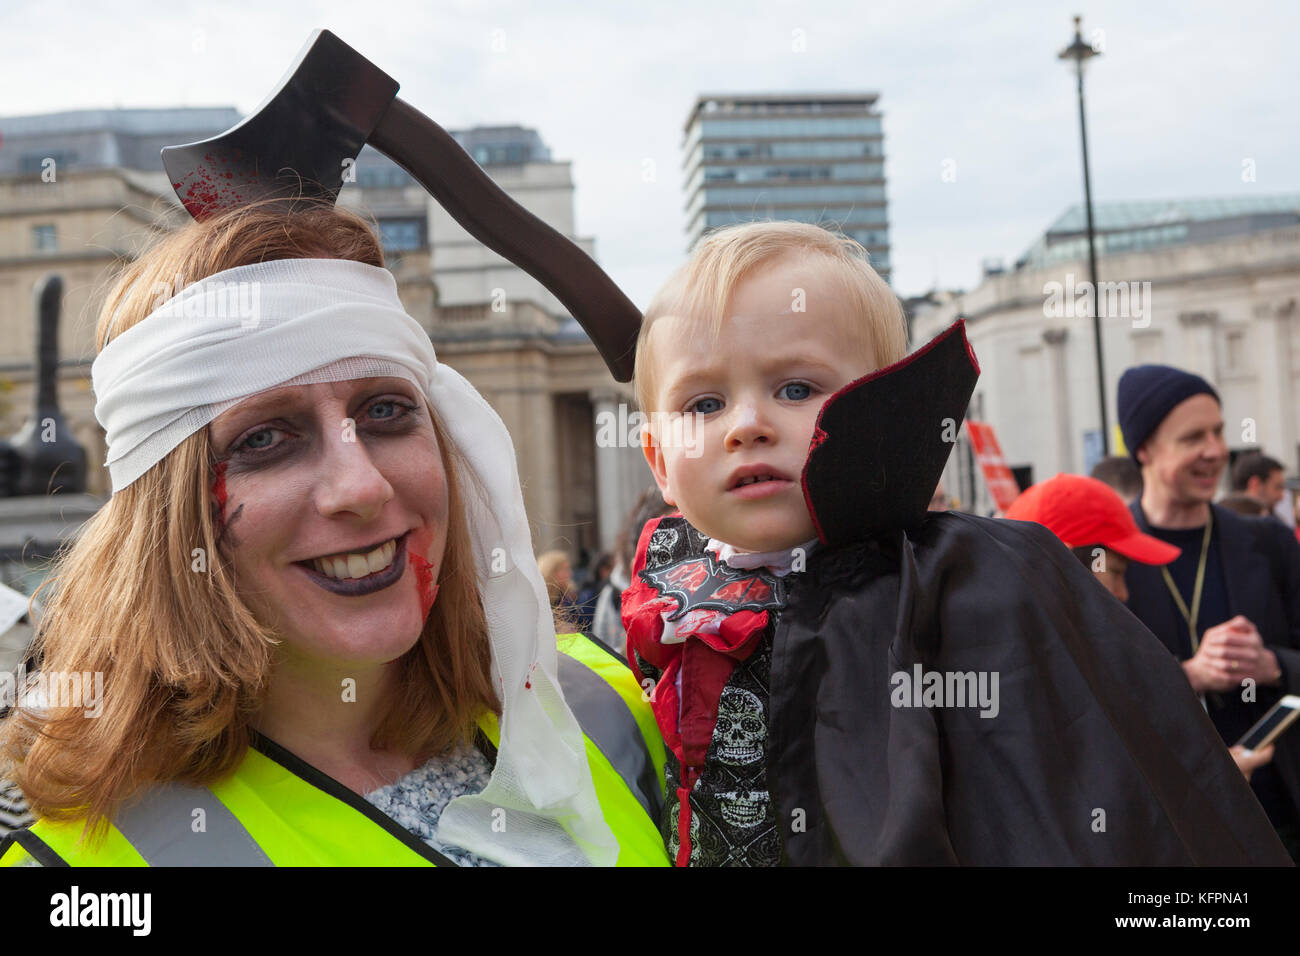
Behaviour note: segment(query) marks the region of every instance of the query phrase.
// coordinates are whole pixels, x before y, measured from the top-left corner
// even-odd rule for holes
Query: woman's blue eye
[[[783,386],[783,390],[794,389],[801,389],[805,391],[801,394],[794,395],[788,394],[786,396],[792,400],[801,400],[811,396],[811,386],[806,383],[798,382],[793,382]]]
[[[384,406],[394,406],[394,413],[377,419],[386,423],[402,421],[412,417],[418,410],[418,406],[396,400],[383,400],[370,406],[371,410]],[[400,414],[395,411],[400,409]]]
[[[283,429],[271,426],[266,426],[249,433],[246,438],[230,448],[231,453],[237,455],[265,455],[270,454],[279,447],[285,442],[273,443],[269,441],[259,443],[258,439],[264,436],[270,439],[274,433],[281,433]]]
[[[250,434],[243,444],[245,446],[249,448],[265,448],[269,446],[257,443],[253,440],[258,436],[263,435],[269,435],[273,432],[279,429],[264,428]]]
[[[719,399],[713,398],[703,398],[692,404],[688,410],[706,414],[721,408],[721,403]],[[701,408],[698,406],[711,402],[718,403],[718,408]]]

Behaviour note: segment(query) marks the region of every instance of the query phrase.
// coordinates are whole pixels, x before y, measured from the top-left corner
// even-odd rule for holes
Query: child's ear
[[[643,453],[661,494],[666,504],[677,507],[669,487],[665,456],[658,440],[649,421],[641,425],[640,442]]]

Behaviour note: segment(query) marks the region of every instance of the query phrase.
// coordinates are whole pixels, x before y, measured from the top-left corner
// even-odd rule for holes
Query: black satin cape
[[[770,702],[769,783],[781,826],[784,861],[791,864],[1158,865],[1291,865],[1289,857],[1175,661],[1161,643],[1048,531],[1037,524],[925,511],[979,372],[960,320],[926,348],[897,364],[848,385],[824,404],[803,478],[804,493],[823,544],[809,555],[806,571],[789,576],[789,600],[774,633]],[[982,718],[980,706],[894,707],[892,676],[918,665],[925,671],[998,674],[998,715]]]

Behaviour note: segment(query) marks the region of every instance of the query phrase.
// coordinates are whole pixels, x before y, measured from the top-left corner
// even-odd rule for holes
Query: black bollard
[[[37,325],[36,383],[34,416],[27,421],[8,443],[16,460],[16,467],[10,463],[14,475],[8,495],[48,495],[56,492],[83,493],[86,488],[86,454],[60,413],[57,392],[58,358],[58,332],[63,286],[61,276],[49,273],[35,285],[35,306]],[[9,449],[0,448],[0,480],[4,475]]]

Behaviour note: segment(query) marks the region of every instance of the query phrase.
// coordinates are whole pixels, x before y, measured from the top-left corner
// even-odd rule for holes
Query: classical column
[[[1263,365],[1263,373],[1255,388],[1254,399],[1275,418],[1275,432],[1270,433],[1261,428],[1258,437],[1267,454],[1284,462],[1288,473],[1294,473],[1297,465],[1297,443],[1300,439],[1296,429],[1294,374],[1292,353],[1293,320],[1297,311],[1297,303],[1294,298],[1282,303],[1262,305],[1255,310],[1268,358]]]
[[[1216,311],[1181,312],[1178,317],[1183,330],[1183,347],[1180,355],[1173,360],[1176,366],[1200,375],[1218,387],[1219,373],[1215,338],[1220,314]]]
[[[1053,418],[1055,425],[1057,450],[1055,471],[1069,473],[1075,472],[1075,446],[1072,429],[1068,369],[1065,343],[1069,333],[1065,327],[1043,331],[1042,338],[1048,349],[1048,368],[1053,380],[1051,391],[1053,398]]]
[[[533,535],[534,549],[539,552],[556,547],[567,547],[567,530],[562,523],[555,401],[545,385],[545,380],[534,363],[523,361],[515,364],[512,384],[490,388],[482,386],[481,391],[506,426],[514,446],[523,497]]]
[[[595,445],[597,513],[599,528],[599,541],[601,551],[612,551],[625,509],[622,492],[624,484],[622,462],[626,452],[623,447],[629,430],[630,406],[614,388],[603,387],[590,390],[588,396],[594,410],[593,437]]]

